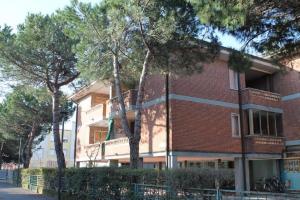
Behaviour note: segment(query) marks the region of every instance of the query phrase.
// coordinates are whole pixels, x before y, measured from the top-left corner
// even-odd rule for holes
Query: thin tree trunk
[[[23,164],[24,168],[29,168],[30,162],[32,155],[32,147],[34,139],[38,130],[38,126],[37,124],[39,123],[33,122],[31,131],[29,135],[28,136],[27,144],[25,148],[23,153],[24,157]]]
[[[121,120],[121,124],[126,136],[130,139],[130,137],[132,137],[127,119],[125,103],[124,102],[124,98],[122,93],[120,77],[119,64],[117,55],[114,55],[113,58],[113,62],[114,72],[113,72],[115,84],[116,94],[118,98],[119,109]]]
[[[1,142],[0,151],[0,171],[2,169],[2,165],[3,161],[2,157],[4,145],[4,141]]]
[[[25,154],[28,142],[28,138],[27,138],[24,143],[22,148],[22,145],[21,148],[21,155],[20,153],[21,157],[21,161],[20,159],[21,163],[25,164],[24,163],[25,159],[26,161],[26,154]]]
[[[151,54],[149,50],[148,50],[145,57],[143,65],[143,67],[139,82],[137,98],[136,102],[135,121],[134,131],[133,135],[134,136],[129,139],[130,147],[130,164],[131,168],[138,168],[139,164],[139,144],[141,137],[141,118],[142,104],[144,96],[144,91],[145,87],[146,79],[148,75],[149,67],[149,62]]]
[[[55,148],[57,160],[57,164],[59,169],[63,169],[66,168],[65,159],[64,154],[62,149],[62,145],[59,132],[59,126],[60,120],[59,122],[60,116],[60,106],[59,108],[60,102],[60,93],[59,88],[55,88],[53,92],[53,111],[52,109],[53,117],[53,133]]]

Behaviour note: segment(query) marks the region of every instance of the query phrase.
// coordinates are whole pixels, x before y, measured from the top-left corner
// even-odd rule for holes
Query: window
[[[231,116],[231,120],[232,132],[232,136],[237,137],[241,136],[240,135],[240,119],[238,114],[234,113],[232,113]]]
[[[229,69],[229,77],[230,85],[230,89],[238,90],[238,73],[234,71],[231,69]]]
[[[283,122],[282,118],[282,114],[277,113],[275,114],[276,120],[276,124],[277,136],[282,136],[283,134],[283,126],[282,122]]]
[[[276,126],[275,117],[275,113],[269,113],[268,116],[269,132],[270,135],[272,136],[276,136]]]
[[[260,111],[260,115],[261,119],[260,118],[261,122],[261,134],[264,135],[268,135],[268,113],[264,111]]]
[[[253,134],[260,134],[260,112],[258,111],[253,111]]]
[[[96,129],[92,128],[91,130],[90,128],[89,139],[89,144],[93,144],[97,143],[102,142],[105,140],[107,132],[107,129]]]
[[[282,126],[282,114],[280,113],[269,112],[265,111],[255,110],[249,110],[249,119],[250,126],[249,124],[250,130],[250,134],[260,135],[269,136],[282,136],[283,129]]]

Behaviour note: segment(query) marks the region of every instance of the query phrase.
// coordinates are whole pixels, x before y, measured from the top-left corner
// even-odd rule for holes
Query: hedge
[[[64,170],[63,191],[63,199],[133,199],[133,187],[134,183],[142,184],[161,185],[168,186],[175,190],[183,190],[189,188],[197,188],[201,189],[206,188],[214,188],[217,179],[221,188],[228,189],[234,189],[234,174],[232,170],[222,169],[217,170],[213,169],[181,169],[165,170],[143,169],[138,169],[134,170],[126,168],[117,168],[103,167],[101,168],[71,168]],[[36,188],[37,192],[52,195],[56,195],[57,187],[57,169],[52,169],[45,168],[41,169],[23,169],[21,172],[22,187],[29,188],[29,175],[39,175],[43,177],[43,182]]]

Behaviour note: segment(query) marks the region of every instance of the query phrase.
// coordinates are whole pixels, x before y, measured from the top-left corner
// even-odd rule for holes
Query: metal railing
[[[44,180],[42,176],[40,175],[32,175],[28,176],[29,181],[27,182],[29,183],[28,186],[29,188],[28,189],[32,191],[34,191],[38,193],[40,192],[40,188],[43,188],[44,186]]]
[[[280,193],[271,193],[263,192],[247,191],[241,192],[233,190],[215,189],[172,189],[172,187],[168,186],[149,185],[143,184],[134,184],[134,193],[137,200],[146,200],[150,199],[163,200],[242,200],[300,200],[300,194]]]

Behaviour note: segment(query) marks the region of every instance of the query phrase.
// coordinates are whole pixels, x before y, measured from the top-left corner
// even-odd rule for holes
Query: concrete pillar
[[[243,170],[243,165],[242,158],[234,158],[234,163],[235,181],[235,189],[238,191],[244,191],[244,187]],[[246,181],[246,189],[249,190],[250,190],[250,184],[249,167],[249,162],[247,159],[245,163]]]
[[[118,160],[115,160],[111,159],[113,160],[109,160],[109,167],[118,167],[118,163],[119,165]]]
[[[168,159],[169,159],[169,168],[172,169],[178,168],[177,156],[173,155],[170,155]]]

